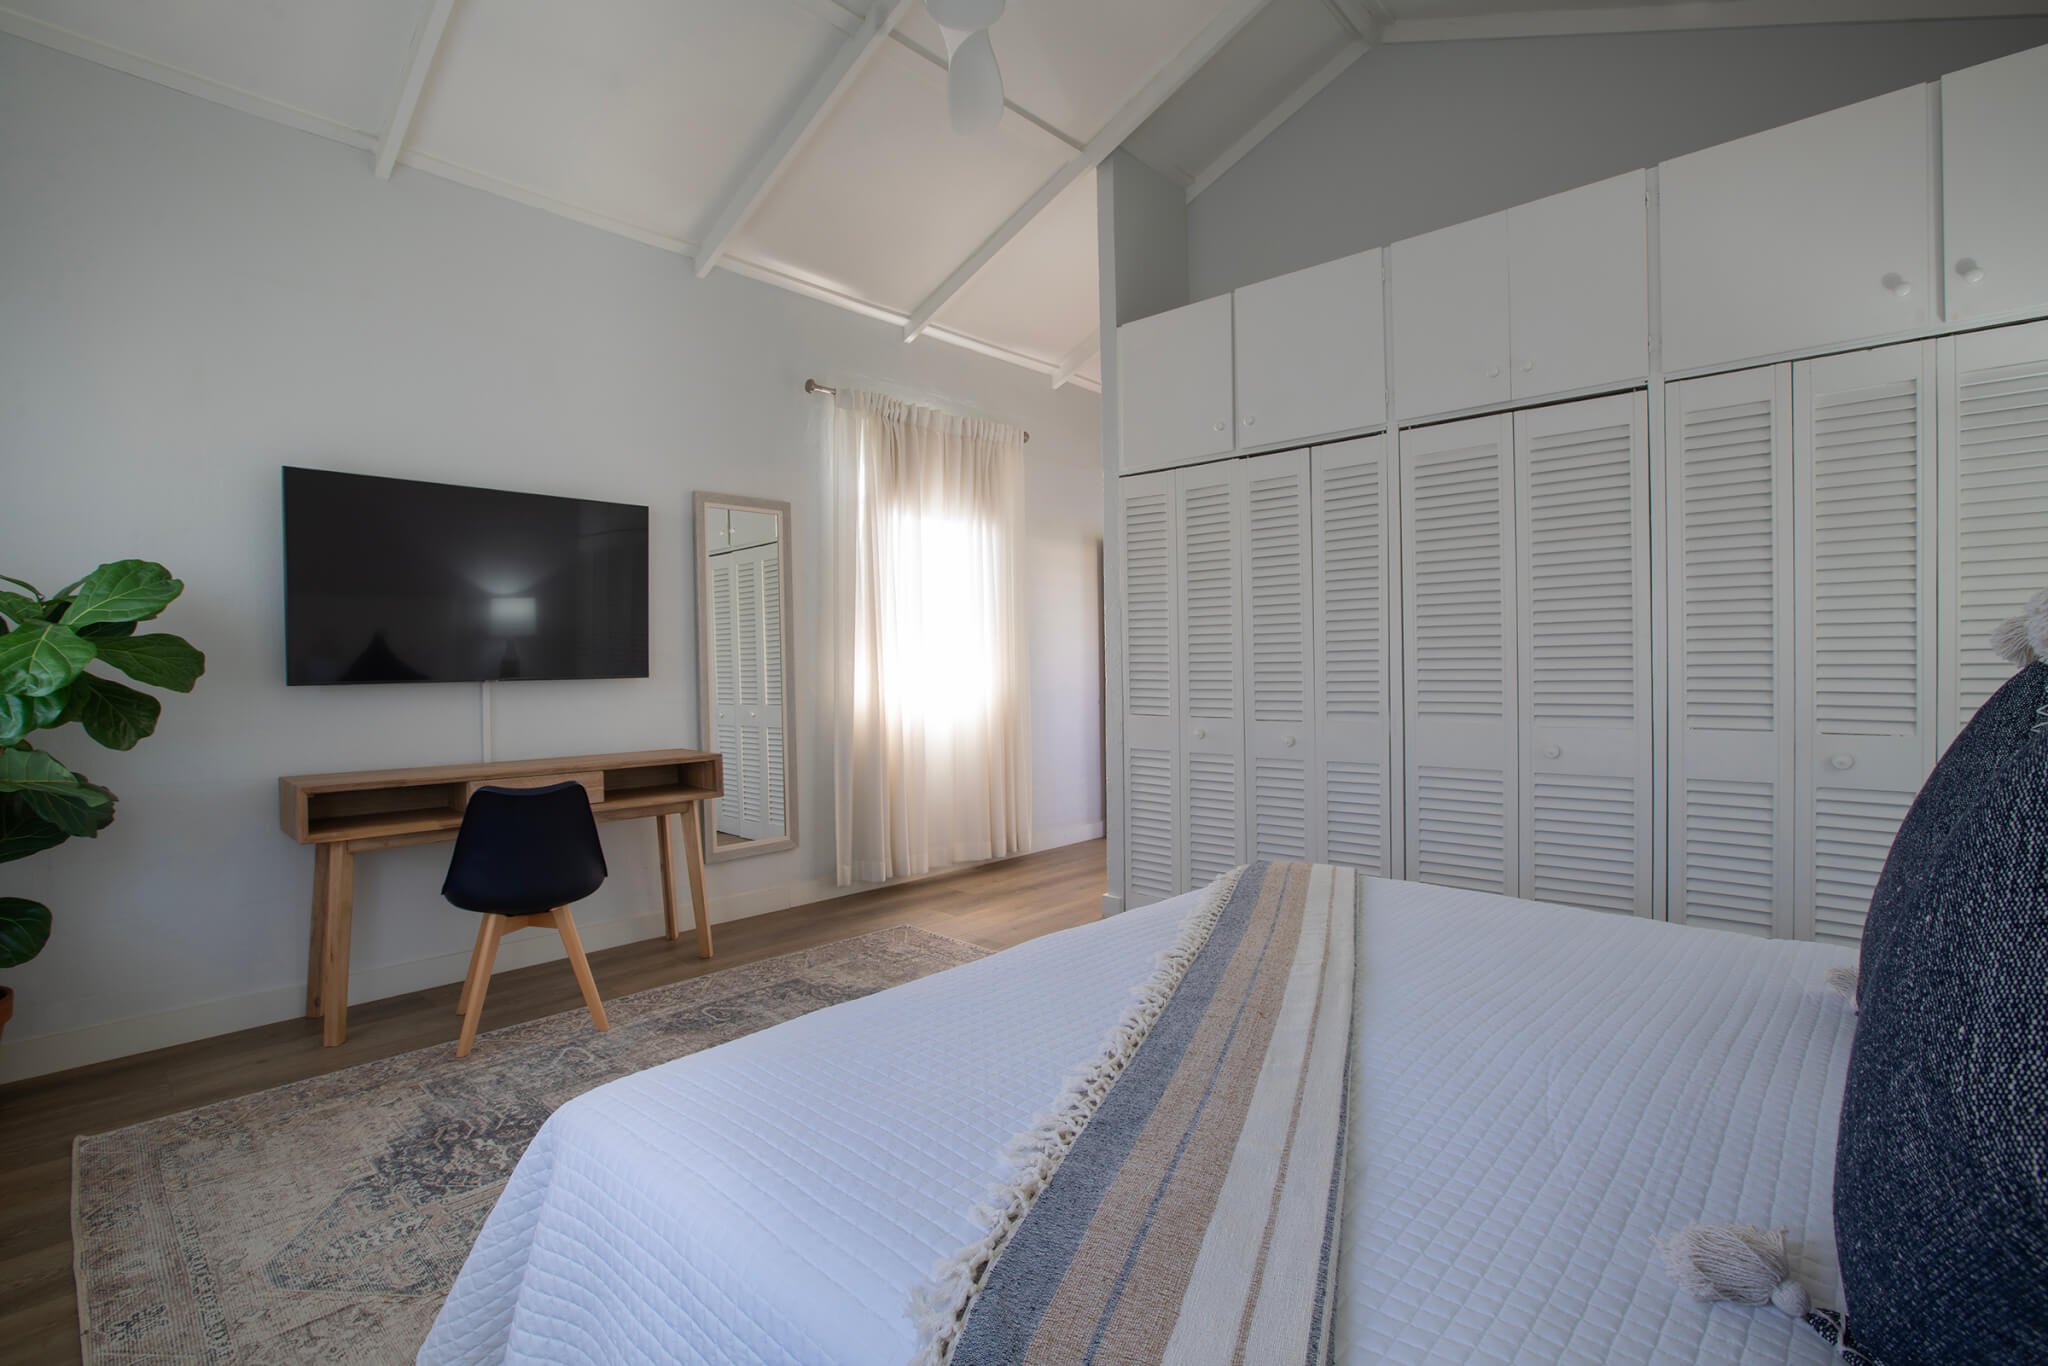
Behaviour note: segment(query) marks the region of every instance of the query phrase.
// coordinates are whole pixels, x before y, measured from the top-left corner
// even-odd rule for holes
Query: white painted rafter
[[[695,258],[696,275],[704,277],[721,262],[732,240],[759,203],[848,92],[917,0],[871,0],[871,8],[861,26],[846,38],[802,100],[715,215],[698,248]]]
[[[373,167],[377,179],[388,179],[402,151],[457,0],[429,0],[413,43],[392,115],[375,151]]]
[[[1354,38],[1345,42],[1300,86],[1286,96],[1201,170],[1188,185],[1186,194],[1189,202],[1207,189],[1367,52],[1371,49],[1367,42]]]
[[[931,326],[934,316],[1006,246],[1069,186],[1100,164],[1263,8],[1267,0],[1235,0],[1226,11],[1213,20],[1113,114],[1107,123],[958,267],[912,312],[905,329],[905,340],[913,340]]]
[[[1638,32],[1683,31],[1723,28],[2029,16],[2048,12],[2041,0],[1684,0],[1680,3],[1650,3],[1594,8],[1570,8],[1437,18],[1401,18],[1385,25],[1380,41],[1387,43],[1424,42]]]
[[[1052,388],[1058,389],[1077,378],[1080,369],[1101,352],[1099,328],[1090,333],[1085,340],[1067,353],[1059,362],[1051,377]]]
[[[1326,0],[1327,6],[1358,40],[1368,45],[1377,45],[1390,18],[1381,0]]]

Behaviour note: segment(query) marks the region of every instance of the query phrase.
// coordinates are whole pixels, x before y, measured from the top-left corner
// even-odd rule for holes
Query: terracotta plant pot
[[[0,986],[0,1032],[4,1032],[4,1027],[12,1015],[14,1000],[12,989],[4,986]]]

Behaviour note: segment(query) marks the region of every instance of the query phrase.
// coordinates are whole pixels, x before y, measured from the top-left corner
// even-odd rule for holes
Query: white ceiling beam
[[[1367,42],[1354,38],[1346,42],[1300,86],[1275,105],[1249,129],[1200,171],[1187,186],[1186,197],[1190,201],[1207,189],[1367,52],[1370,48]]]
[[[737,232],[854,84],[916,0],[873,0],[866,19],[854,33],[846,38],[802,100],[715,215],[695,255],[695,271],[700,278],[708,275],[720,262]]]
[[[378,179],[389,179],[411,128],[425,84],[429,77],[457,0],[430,0],[417,32],[402,80],[396,105],[375,151],[374,172]]]
[[[1100,164],[1263,8],[1267,0],[1235,0],[1226,11],[1213,20],[1113,114],[1107,124],[961,264],[911,313],[904,339],[913,340],[929,328],[935,315],[1007,245],[1068,187]]]
[[[1380,0],[1326,0],[1327,6],[1358,40],[1369,45],[1377,45],[1390,19]]]
[[[1684,0],[1680,2],[1438,18],[1401,18],[1386,25],[1381,40],[1386,43],[1425,42],[1797,25],[2009,17],[2048,14],[2044,0]]]
[[[1053,389],[1059,389],[1077,377],[1079,370],[1100,352],[1100,328],[1090,332],[1088,337],[1064,356],[1052,374],[1051,382]]]

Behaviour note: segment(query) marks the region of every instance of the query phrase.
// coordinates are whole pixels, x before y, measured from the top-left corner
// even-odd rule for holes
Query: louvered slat
[[[1325,763],[1326,844],[1328,861],[1383,875],[1386,869],[1385,815],[1383,797],[1383,772],[1379,763],[1334,761]]]
[[[1171,751],[1132,747],[1127,750],[1125,773],[1126,832],[1126,884],[1130,901],[1140,904],[1173,896],[1177,890],[1175,762]]]
[[[1316,636],[1323,680],[1322,709],[1323,716],[1378,717],[1384,713],[1385,638],[1386,622],[1382,565],[1385,511],[1381,492],[1383,476],[1377,462],[1335,467],[1323,479],[1313,550],[1320,597]]]
[[[1305,859],[1310,858],[1308,820],[1306,761],[1258,757],[1253,762],[1253,857],[1261,859]]]
[[[1507,885],[1504,846],[1506,831],[1506,786],[1502,774],[1482,770],[1421,765],[1417,769],[1417,786],[1414,794],[1416,841],[1413,851],[1413,876],[1420,881],[1498,893]]]
[[[1247,539],[1249,554],[1247,612],[1251,712],[1254,721],[1303,723],[1307,716],[1307,592],[1302,561],[1306,487],[1306,462],[1286,462],[1291,467],[1280,473],[1248,481]]]
[[[1958,649],[1957,726],[1966,724],[1986,698],[2010,677],[2013,668],[1986,643],[1997,624],[2017,614],[2032,594],[2048,586],[2048,354],[2036,361],[1964,370],[1957,386],[1957,449],[1955,453],[1955,627],[1948,637]]]
[[[782,573],[778,550],[763,561],[762,575],[764,651],[765,664],[763,684],[764,703],[778,708],[783,702],[783,666]],[[779,772],[779,761],[774,768]]]
[[[1816,940],[1853,945],[1858,944],[1874,888],[1899,827],[1916,793],[1821,787],[1816,793],[1813,878],[1814,932]]]
[[[739,699],[742,705],[761,703],[762,673],[759,564],[751,560],[741,560],[735,567],[735,594],[737,602],[737,642]]]
[[[744,821],[757,826],[766,819],[767,805],[766,779],[767,759],[765,730],[755,726],[742,726],[740,733],[743,758],[740,779],[741,814]]]
[[[1776,835],[1772,786],[1768,783],[1690,777],[1684,784],[1683,894],[1685,921],[1770,937],[1776,918]]]
[[[1503,530],[1501,502],[1502,451],[1495,445],[1421,454],[1414,462],[1407,560],[1413,576],[1412,677],[1414,711],[1419,716],[1499,718],[1503,713],[1505,690],[1505,602],[1501,560]]]
[[[1810,533],[1813,539],[1811,580],[1813,712],[1818,727],[1830,732],[1876,734],[1910,733],[1918,726],[1920,709],[1919,602],[1922,550],[1919,543],[1920,399],[1918,383],[1908,380],[1815,397],[1812,422]]]
[[[1235,718],[1238,714],[1238,602],[1240,562],[1231,486],[1219,482],[1191,484],[1183,490],[1181,564],[1184,645],[1185,715],[1192,717]]]
[[[715,703],[726,706],[737,704],[738,699],[737,648],[733,566],[729,560],[719,559],[713,561],[712,572],[714,675]]]
[[[1173,604],[1171,588],[1170,501],[1164,489],[1154,492],[1126,493],[1122,527],[1125,588],[1124,606],[1126,707],[1132,715],[1167,719],[1173,713]]]
[[[1239,806],[1240,777],[1238,761],[1229,754],[1192,753],[1186,757],[1186,822],[1188,886],[1200,888],[1241,862],[1238,852],[1241,821]]]
[[[1526,526],[1529,617],[1524,627],[1530,653],[1530,701],[1535,721],[1626,726],[1634,721],[1637,686],[1635,621],[1637,608],[1634,483],[1637,452],[1632,428],[1625,423],[1532,438],[1528,445]]]
[[[1550,774],[1538,777],[1531,786],[1531,883],[1525,893],[1534,899],[1633,914],[1638,910],[1639,814],[1635,779],[1624,776]]]
[[[1686,413],[1681,458],[1684,486],[1679,544],[1684,639],[1682,695],[1686,725],[1703,729],[1770,731],[1776,726],[1776,602],[1778,566],[1774,526],[1776,487],[1772,404],[1762,399]]]
[[[770,826],[778,830],[786,828],[785,742],[783,729],[778,726],[766,731],[766,807],[766,819]]]

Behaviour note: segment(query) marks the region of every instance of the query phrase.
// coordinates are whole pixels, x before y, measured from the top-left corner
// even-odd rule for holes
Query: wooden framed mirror
[[[791,719],[795,663],[791,577],[786,548],[792,543],[788,502],[698,491],[694,498],[697,565],[701,718],[701,745],[724,756],[725,797],[700,804],[706,860],[719,861],[793,849],[797,846],[797,752]]]

